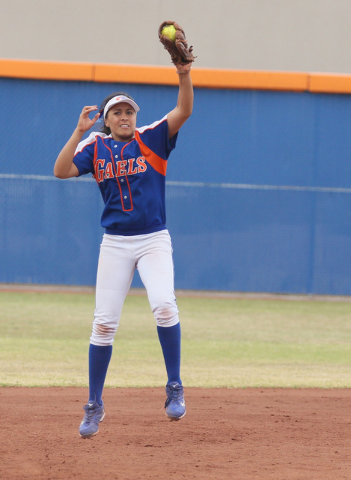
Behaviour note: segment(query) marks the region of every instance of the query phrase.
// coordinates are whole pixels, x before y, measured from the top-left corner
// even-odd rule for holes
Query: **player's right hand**
[[[98,110],[98,106],[94,105],[96,106],[85,106],[82,111],[79,118],[77,126],[77,130],[84,133],[90,129],[96,122],[99,118],[100,114],[98,113],[92,118],[89,117],[89,114],[94,111]]]

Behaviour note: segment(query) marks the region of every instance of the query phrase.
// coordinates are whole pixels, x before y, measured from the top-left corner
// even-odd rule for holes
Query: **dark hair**
[[[114,97],[119,95],[123,95],[129,98],[134,101],[134,100],[130,95],[125,92],[114,92],[105,98],[102,102],[99,109],[100,114],[102,114],[103,124],[103,125],[100,131],[110,136],[111,132],[110,128],[105,125],[103,115],[104,108],[109,101]]]

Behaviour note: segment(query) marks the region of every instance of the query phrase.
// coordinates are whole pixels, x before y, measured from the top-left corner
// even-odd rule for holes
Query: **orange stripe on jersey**
[[[96,166],[97,158],[97,140],[95,137],[94,142],[95,140],[94,153],[93,164],[95,174],[94,172],[93,176],[98,184],[100,182],[98,182],[97,165]]]
[[[139,145],[142,154],[145,158],[148,163],[159,173],[164,176],[166,176],[167,165],[167,161],[163,159],[157,155],[143,143],[140,137],[139,131],[135,131],[135,137]]]

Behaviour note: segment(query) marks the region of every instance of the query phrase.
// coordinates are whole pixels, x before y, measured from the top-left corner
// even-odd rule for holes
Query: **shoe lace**
[[[84,420],[90,422],[93,417],[95,412],[95,408],[89,407],[89,405],[85,405],[84,408],[85,412],[85,416]]]
[[[178,384],[177,386],[169,385],[170,391],[165,403],[165,408],[172,402],[170,401],[177,400],[181,396],[181,392],[182,390],[180,386]]]

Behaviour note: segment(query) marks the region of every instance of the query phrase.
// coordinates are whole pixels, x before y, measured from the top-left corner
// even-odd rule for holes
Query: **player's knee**
[[[101,323],[94,321],[92,330],[91,339],[91,343],[96,345],[103,346],[112,345],[117,329],[118,325],[112,325]]]
[[[178,309],[176,305],[172,304],[164,304],[156,307],[153,311],[156,322],[158,326],[165,327],[169,327],[173,326],[179,322]]]

